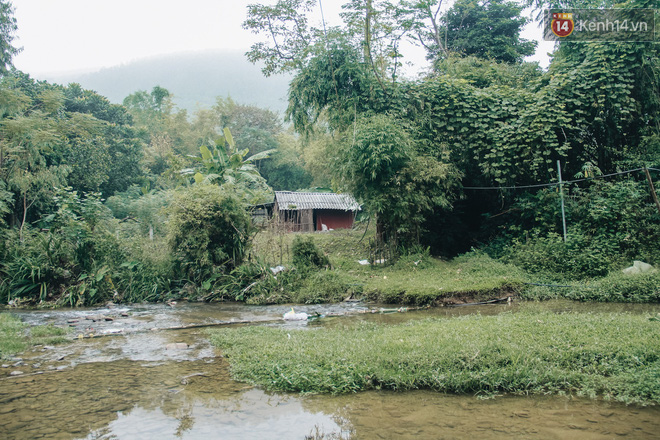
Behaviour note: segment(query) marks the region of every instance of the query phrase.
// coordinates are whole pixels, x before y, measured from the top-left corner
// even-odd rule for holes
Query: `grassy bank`
[[[381,302],[423,305],[445,303],[457,303],[490,299],[518,293],[522,290],[524,274],[516,267],[499,262],[482,253],[470,253],[450,261],[445,261],[422,255],[418,257],[414,255],[405,257],[392,266],[373,269],[362,274],[360,280],[364,285],[364,294],[368,299]]]
[[[441,392],[492,395],[500,393],[531,394],[571,394],[644,404],[660,403],[660,323],[648,317],[624,314],[554,314],[531,310],[519,313],[507,313],[496,316],[469,316],[447,319],[436,319],[391,326],[361,324],[351,327],[303,331],[269,327],[249,327],[211,331],[211,340],[229,359],[234,379],[262,386],[268,389],[309,393],[343,393],[374,389],[404,390],[429,389]]]
[[[331,268],[313,273],[304,274],[303,278],[294,274],[283,274],[276,285],[266,293],[248,298],[248,302],[258,304],[277,302],[315,303],[340,301],[348,296],[357,297],[379,302],[421,305],[452,303],[496,298],[520,292],[525,278],[524,272],[514,266],[492,259],[483,253],[473,252],[449,261],[431,257],[423,249],[403,255],[394,262],[389,262],[385,265],[360,265],[358,261],[370,258],[369,242],[373,233],[372,229],[365,235],[364,226],[351,230],[342,230],[323,233],[287,233],[279,234],[269,230],[261,231],[254,239],[253,256],[268,266],[283,265],[290,269],[294,267],[292,252],[294,237],[310,238],[321,252],[328,257],[331,263]],[[263,284],[272,281],[265,277]]]
[[[38,326],[28,329],[26,325],[17,318],[7,313],[0,313],[0,359],[6,359],[16,354],[26,350],[28,347],[36,345],[51,345],[67,341],[65,340],[66,330],[52,325]]]
[[[359,225],[356,229],[314,233],[278,233],[272,230],[263,230],[255,237],[253,255],[264,264],[272,266],[282,264],[289,269],[293,268],[291,248],[295,237],[310,238],[331,263],[331,269],[307,277],[302,282],[294,276],[284,275],[268,293],[247,299],[250,303],[288,302],[309,303],[338,301],[347,296],[358,297],[377,302],[419,305],[438,305],[486,300],[516,294],[525,299],[536,300],[563,298],[580,301],[651,303],[660,301],[660,271],[635,275],[625,275],[615,266],[604,276],[580,276],[568,271],[574,261],[567,257],[565,261],[557,255],[553,258],[563,261],[563,266],[557,265],[550,273],[544,265],[543,269],[526,271],[511,261],[518,261],[511,258],[491,258],[485,252],[473,251],[450,260],[430,257],[424,249],[402,255],[394,262],[388,261],[386,265],[362,266],[357,262],[370,258],[369,242],[373,239],[373,227],[365,233],[365,225]],[[584,256],[596,266],[597,255]]]
[[[579,301],[636,303],[655,303],[660,302],[660,272],[631,275],[627,275],[617,271],[613,272],[602,278],[583,280],[579,283],[572,280],[558,283],[550,281],[550,286],[530,286],[522,292],[522,298],[532,300],[544,300],[556,298],[564,298]]]

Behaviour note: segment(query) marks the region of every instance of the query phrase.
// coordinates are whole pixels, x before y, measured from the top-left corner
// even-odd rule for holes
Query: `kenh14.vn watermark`
[[[658,41],[655,26],[656,9],[546,9],[544,13],[544,39],[554,41],[620,41],[651,42]]]

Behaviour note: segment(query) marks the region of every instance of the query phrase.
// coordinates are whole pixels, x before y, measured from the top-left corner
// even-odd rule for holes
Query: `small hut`
[[[286,230],[306,232],[351,228],[356,214],[361,208],[352,196],[346,194],[299,192],[275,191],[275,199],[274,214],[280,223]]]

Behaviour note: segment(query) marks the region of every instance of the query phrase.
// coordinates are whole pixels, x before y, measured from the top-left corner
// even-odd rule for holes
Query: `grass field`
[[[343,393],[374,389],[404,390],[428,389],[451,393],[465,393],[490,396],[500,393],[529,394],[570,394],[609,399],[627,403],[650,404],[660,403],[660,322],[647,316],[624,314],[569,313],[557,314],[536,310],[532,304],[526,311],[489,316],[474,315],[444,319],[435,319],[390,326],[367,324],[307,331],[260,326],[210,331],[212,343],[221,349],[230,362],[232,375],[235,379],[262,386],[268,389],[306,393]]]

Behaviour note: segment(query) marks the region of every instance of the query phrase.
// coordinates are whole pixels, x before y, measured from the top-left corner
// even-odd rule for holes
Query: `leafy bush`
[[[499,217],[504,223],[502,236],[490,243],[485,249],[492,255],[521,266],[529,272],[540,274],[556,274],[555,278],[580,278],[604,276],[623,261],[638,259],[652,263],[660,262],[660,216],[650,198],[646,182],[630,180],[616,182],[594,181],[585,188],[571,187],[565,202],[569,235],[567,243],[563,243],[558,195],[555,191],[543,190],[537,193],[520,196],[508,211],[509,218]]]
[[[631,275],[624,274],[618,271],[612,273],[605,277],[583,285],[577,288],[573,288],[564,295],[568,298],[583,301],[619,302],[652,303],[660,302],[660,273],[651,273]]]
[[[171,205],[166,209],[169,215],[168,232],[169,247],[175,255],[177,275],[198,283],[215,273],[233,269],[242,262],[249,244],[251,229],[250,217],[239,199],[215,185],[197,184],[174,193]]]
[[[0,268],[3,274],[0,284],[0,301],[7,302],[17,300],[31,303],[53,301],[72,306],[92,305],[110,300],[117,301],[141,301],[145,299],[157,300],[162,298],[162,293],[170,289],[171,269],[168,247],[154,248],[153,242],[142,243],[133,236],[124,236],[122,229],[95,193],[79,196],[77,192],[70,189],[59,190],[54,200],[58,211],[40,220],[40,229],[25,227],[21,238],[16,230],[6,231],[3,240]]]
[[[605,240],[591,239],[579,234],[569,234],[566,244],[558,234],[551,233],[546,237],[535,237],[527,241],[516,240],[504,253],[503,260],[518,266],[531,273],[539,274],[553,278],[568,278],[581,279],[587,277],[596,277],[606,275],[612,267],[616,254],[613,250],[607,247],[612,244]]]
[[[292,246],[292,259],[294,266],[302,270],[312,268],[322,268],[330,266],[330,261],[317,247],[312,237],[307,237],[295,236]]]
[[[4,250],[0,265],[2,272],[2,283],[0,287],[0,297],[5,304],[16,299],[22,299],[28,301],[44,301],[58,294],[61,286],[72,282],[75,277],[75,247],[61,235],[41,232],[26,227],[23,233],[23,240],[20,240],[18,230],[7,230],[4,240]]]

